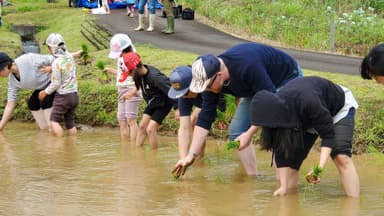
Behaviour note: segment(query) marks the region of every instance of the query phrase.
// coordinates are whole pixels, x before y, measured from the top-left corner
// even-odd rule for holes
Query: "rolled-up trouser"
[[[229,128],[229,140],[233,140],[241,134],[249,129],[250,125],[250,103],[252,99],[252,97],[247,97],[245,98],[241,98],[236,110],[235,114],[232,119]]]
[[[165,12],[168,18],[174,17],[173,10],[174,5],[175,7],[175,2],[172,0],[163,0],[162,2],[164,7],[163,8],[163,12]]]
[[[149,6],[148,9],[151,14],[155,14],[156,13],[155,4],[155,0],[139,0],[139,4],[138,11],[139,14],[144,14],[144,7],[147,2],[149,2]]]

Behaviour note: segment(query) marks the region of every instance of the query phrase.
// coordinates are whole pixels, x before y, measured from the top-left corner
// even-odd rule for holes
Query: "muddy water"
[[[161,147],[157,150],[151,150],[147,147],[137,148],[126,142],[120,141],[118,129],[96,129],[92,131],[81,131],[75,139],[66,137],[62,139],[53,138],[45,132],[38,132],[33,124],[10,123],[0,137],[0,215],[139,215],[349,215],[384,215],[384,159],[373,155],[365,155],[354,158],[361,180],[361,199],[345,198],[333,164],[329,163],[323,176],[321,185],[310,187],[304,183],[304,174],[315,162],[319,153],[314,149],[303,166],[298,192],[284,197],[277,198],[270,196],[276,187],[273,169],[269,167],[271,155],[257,150],[259,177],[255,178],[247,177],[242,170],[235,153],[226,151],[223,147],[224,141],[210,140],[208,146],[205,159],[194,164],[182,181],[175,181],[169,173],[177,160],[177,142],[175,137],[161,137]]]

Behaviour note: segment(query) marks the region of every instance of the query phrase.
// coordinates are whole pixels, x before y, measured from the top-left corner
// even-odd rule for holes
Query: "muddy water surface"
[[[366,155],[354,157],[361,180],[361,199],[345,198],[335,169],[332,163],[328,163],[320,185],[312,187],[305,184],[304,175],[316,161],[319,153],[314,149],[302,168],[298,191],[283,197],[272,197],[272,193],[276,186],[273,169],[269,167],[270,163],[270,154],[256,150],[260,175],[256,178],[246,177],[240,165],[236,153],[225,151],[224,141],[210,140],[208,146],[205,159],[197,162],[188,171],[183,180],[175,181],[170,173],[177,159],[177,139],[173,137],[162,137],[159,150],[150,150],[147,146],[143,148],[135,148],[129,141],[121,142],[118,129],[96,129],[92,131],[81,131],[76,138],[54,138],[45,132],[39,132],[33,124],[16,123],[11,122],[0,136],[0,215],[95,215],[99,216],[104,215],[384,215],[384,158],[373,155]]]

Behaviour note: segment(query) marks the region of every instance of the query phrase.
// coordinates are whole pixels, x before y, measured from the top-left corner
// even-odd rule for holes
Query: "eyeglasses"
[[[216,78],[217,78],[217,73],[216,73],[209,83],[206,88],[211,88],[213,84],[214,83]]]

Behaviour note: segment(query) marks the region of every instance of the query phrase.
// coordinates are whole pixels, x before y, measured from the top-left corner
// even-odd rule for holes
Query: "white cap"
[[[219,70],[220,72],[220,63],[218,59],[218,58],[211,54],[207,54],[209,55],[203,55],[198,57],[195,61],[192,66],[192,78],[191,83],[189,88],[191,92],[198,93],[200,93],[204,91],[207,87],[211,81],[212,78],[216,75]]]
[[[136,50],[131,40],[128,35],[119,33],[120,34],[116,34],[111,38],[110,45],[110,49],[109,58],[115,59],[120,57],[121,54],[124,49],[130,46],[132,46],[132,51],[135,52],[136,52]]]
[[[45,42],[45,44],[49,46],[50,47],[55,48],[60,46],[65,45],[65,43],[64,39],[60,34],[56,33],[51,33],[47,38]]]

